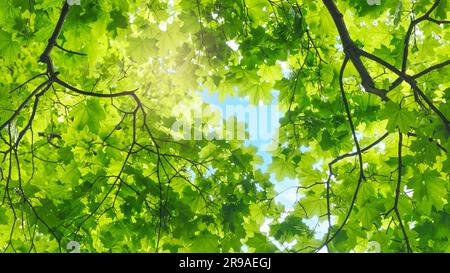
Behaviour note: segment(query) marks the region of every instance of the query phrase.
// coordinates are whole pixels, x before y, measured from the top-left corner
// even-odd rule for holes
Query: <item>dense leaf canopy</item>
[[[363,1],[329,0],[126,0],[1,0],[0,5],[0,152],[0,250],[7,252],[65,252],[68,241],[80,242],[83,252],[254,252],[375,251],[390,252],[450,252],[449,158],[450,112],[450,2],[446,0],[371,0]],[[272,160],[266,171],[255,166],[261,162],[256,148],[237,140],[174,140],[171,125],[181,117],[172,110],[181,113],[206,106],[201,99],[201,90],[218,93],[221,99],[231,96],[247,97],[254,105],[272,102],[273,90],[279,91],[278,103],[284,116],[280,119],[279,144],[272,152]],[[275,180],[296,179],[297,200],[291,209],[276,202]],[[317,226],[325,226],[326,232],[319,237]],[[260,229],[270,219],[268,233]],[[317,225],[310,225],[312,219],[318,219]],[[211,114],[203,122],[215,119]]]

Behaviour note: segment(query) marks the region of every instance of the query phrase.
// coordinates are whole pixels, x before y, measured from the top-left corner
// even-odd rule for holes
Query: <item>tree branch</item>
[[[425,20],[428,20],[432,21],[433,19],[430,20],[430,14],[436,9],[440,2],[440,0],[436,0],[433,5],[424,15],[420,17],[415,20],[411,21],[404,39],[404,46],[402,62],[402,66],[401,70],[404,74],[406,71],[408,58],[410,38],[414,29],[416,25]]]
[[[414,79],[416,79],[435,70],[442,68],[448,65],[450,65],[450,60],[447,60],[447,61],[431,66],[419,73],[411,77]]]
[[[418,86],[415,80],[410,76],[397,69],[396,67],[392,65],[380,58],[376,56],[361,49],[358,49],[361,55],[378,63],[384,66],[396,74],[404,81],[410,85],[414,92],[417,92],[427,104],[435,113],[441,120],[445,127],[450,134],[450,126],[449,121],[447,118],[434,104],[424,93]]]
[[[401,189],[402,175],[403,168],[402,155],[403,136],[399,129],[398,133],[399,137],[398,146],[398,179],[396,189],[394,205],[394,210],[396,214],[406,245],[407,251],[408,253],[412,253],[412,251],[408,237],[398,208],[398,204],[400,196]]]
[[[361,78],[361,83],[364,88],[366,92],[374,94],[378,96],[385,101],[389,100],[387,96],[387,91],[385,90],[376,88],[373,79],[360,59],[360,55],[358,49],[356,45],[351,38],[346,25],[343,18],[343,14],[339,10],[333,0],[322,0],[331,15],[333,19],[337,29],[343,45],[344,52],[346,55],[352,62],[359,74]]]
[[[360,147],[352,117],[348,101],[345,92],[343,81],[343,75],[347,64],[350,58],[346,57],[342,65],[339,79],[342,98],[345,108],[348,120],[356,148],[356,152],[358,156],[359,166],[359,175],[358,179],[351,203],[348,211],[343,221],[334,234],[330,236],[331,227],[329,227],[325,242],[317,249],[319,250],[330,243],[339,233],[344,227],[347,223],[353,210],[359,191],[362,182],[366,180],[363,168],[363,164],[362,151]],[[327,209],[329,209],[329,192],[327,192]],[[329,188],[330,181],[328,179],[327,187]]]
[[[39,60],[47,65],[47,71],[50,75],[50,77],[52,77],[56,76],[51,58],[50,59],[50,54],[53,48],[57,45],[56,41],[62,29],[64,22],[69,10],[69,6],[67,2],[68,1],[64,1],[64,4],[61,11],[60,16],[57,23],[52,35],[48,41],[48,42],[47,46],[42,54],[39,59]]]

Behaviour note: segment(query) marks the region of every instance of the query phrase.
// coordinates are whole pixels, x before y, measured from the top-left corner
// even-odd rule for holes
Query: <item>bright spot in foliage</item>
[[[81,5],[80,1],[82,0],[67,0],[67,4],[71,6],[74,5]]]
[[[226,43],[233,51],[237,51],[238,50],[240,45],[234,40],[229,40],[231,41],[227,41]]]

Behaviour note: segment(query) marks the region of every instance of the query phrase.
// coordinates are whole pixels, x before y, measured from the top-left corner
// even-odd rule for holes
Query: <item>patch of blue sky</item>
[[[225,120],[231,117],[236,117],[238,121],[248,124],[249,120],[249,116],[245,115],[244,119],[240,116],[233,112],[227,112],[227,106],[241,106],[250,111],[258,111],[258,105],[251,105],[248,97],[236,97],[227,95],[223,101],[220,100],[217,91],[211,94],[208,90],[204,90],[201,95],[203,102],[220,109],[224,115]],[[298,179],[292,179],[286,178],[281,181],[277,181],[274,174],[270,174],[270,179],[279,195],[274,199],[278,202],[284,205],[286,211],[286,215],[293,210],[296,203],[301,197],[296,190],[299,183]],[[255,166],[265,173],[272,161],[272,154],[267,148],[270,143],[266,140],[262,140],[258,137],[254,138],[246,138],[245,145],[251,145],[257,147],[257,155],[262,158],[262,163]],[[304,221],[309,227],[315,230],[317,239],[321,239],[326,234],[329,224],[325,221],[320,221],[318,217],[314,217]],[[274,134],[278,133],[279,122],[270,122],[268,131]],[[269,225],[274,219],[267,219],[265,223],[261,228],[261,232],[268,234]],[[280,249],[287,249],[293,242],[285,244],[278,243],[272,238],[269,239]],[[273,100],[271,105],[277,105],[279,93],[278,91],[272,91]],[[319,170],[324,160],[320,160],[312,167]],[[300,148],[301,152],[306,152],[310,150],[310,147],[303,145]],[[258,117],[258,129],[261,125]],[[277,112],[278,117],[281,117],[281,113]],[[335,221],[333,216],[332,222]]]
[[[261,105],[250,105],[248,97],[240,97],[226,96],[223,101],[220,100],[217,92],[211,94],[206,89],[201,94],[203,102],[218,108],[224,113],[224,120],[234,116],[237,117],[238,121],[248,123],[250,117],[246,115],[243,121],[242,117],[230,111],[226,111],[227,107],[234,106],[241,106],[250,111],[258,111],[258,107],[263,106]],[[287,178],[282,181],[276,181],[274,174],[270,174],[271,180],[275,186],[276,191],[280,193],[275,199],[277,201],[283,204],[287,209],[292,208],[298,199],[296,187],[298,184],[298,179],[289,179]],[[269,165],[272,161],[272,156],[268,148],[272,142],[266,139],[262,139],[258,137],[250,137],[245,140],[245,145],[249,146],[251,145],[257,147],[257,155],[262,158],[262,164],[256,165],[257,168],[264,172],[266,172]],[[277,122],[272,122],[270,118],[266,120],[270,123],[264,125],[273,136],[278,133],[279,123]],[[276,106],[278,101],[279,91],[272,91],[273,100],[271,105],[264,105],[265,106]],[[271,113],[268,110],[268,115],[277,115],[277,121],[281,116],[281,112]],[[260,129],[263,124],[260,124],[261,119],[259,117],[257,127]],[[303,151],[307,151],[308,147],[302,145],[301,150]]]

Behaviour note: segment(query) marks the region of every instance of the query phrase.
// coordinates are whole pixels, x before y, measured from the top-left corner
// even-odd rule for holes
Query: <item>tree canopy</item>
[[[0,179],[0,252],[66,252],[67,242],[78,241],[83,252],[350,252],[380,251],[385,252],[450,252],[449,158],[450,112],[450,12],[448,0],[320,0],[2,0],[0,4]],[[254,105],[270,103],[275,89],[282,117],[279,121],[278,143],[271,152],[271,162],[266,171],[256,166],[262,161],[255,146],[246,145],[244,140],[174,138],[172,125],[181,118],[178,114],[208,107],[201,97],[202,90],[217,94],[223,101],[227,96],[247,98]],[[274,184],[286,178],[295,179],[297,200],[291,209],[279,203]],[[216,117],[208,112],[202,122],[207,124]],[[327,226],[325,234],[318,237],[319,224]],[[269,232],[262,232],[261,227],[270,219]],[[310,225],[311,219],[318,219],[318,225]]]

